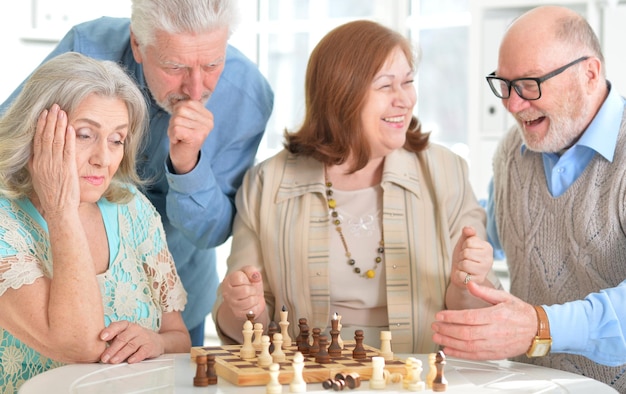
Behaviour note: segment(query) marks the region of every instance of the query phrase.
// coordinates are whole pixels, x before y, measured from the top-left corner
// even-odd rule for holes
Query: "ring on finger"
[[[463,282],[466,286],[469,283],[472,277],[471,274],[467,273],[465,278]]]

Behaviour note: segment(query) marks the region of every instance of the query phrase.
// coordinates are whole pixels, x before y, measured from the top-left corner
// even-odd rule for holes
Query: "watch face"
[[[535,339],[531,348],[527,355],[530,357],[536,357],[545,356],[550,351],[551,345],[551,339]]]
[[[536,345],[533,353],[540,355],[544,355],[548,353],[550,349],[550,344],[548,343],[537,343]]]

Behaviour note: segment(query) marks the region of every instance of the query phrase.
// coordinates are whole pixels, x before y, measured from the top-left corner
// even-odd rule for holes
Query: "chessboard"
[[[220,346],[192,347],[190,356],[194,362],[197,355],[215,355],[215,369],[218,376],[237,386],[257,386],[266,385],[270,380],[269,367],[261,367],[257,365],[256,359],[242,360],[239,355],[241,345],[224,345]],[[378,356],[379,350],[375,348],[365,345],[366,359],[354,359],[351,354],[355,346],[355,341],[344,341],[344,347],[341,357],[332,358],[330,363],[322,364],[316,363],[314,357],[305,357],[305,364],[303,370],[303,377],[306,383],[319,383],[329,379],[333,379],[337,373],[348,373],[357,372],[362,380],[369,380],[372,374],[371,357]],[[279,383],[288,385],[293,379],[293,373],[292,360],[298,346],[293,345],[283,349],[287,359],[280,363]],[[385,368],[391,373],[406,373],[405,362],[399,359],[385,360]]]

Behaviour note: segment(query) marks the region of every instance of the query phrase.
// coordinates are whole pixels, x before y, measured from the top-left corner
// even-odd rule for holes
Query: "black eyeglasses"
[[[535,78],[520,78],[512,80],[505,79],[495,76],[495,71],[488,75],[486,79],[493,93],[499,98],[504,99],[509,99],[511,92],[511,87],[513,87],[517,94],[524,100],[538,100],[541,96],[540,84],[545,81],[560,74],[570,67],[589,58],[589,56],[585,56],[577,59],[541,77]]]

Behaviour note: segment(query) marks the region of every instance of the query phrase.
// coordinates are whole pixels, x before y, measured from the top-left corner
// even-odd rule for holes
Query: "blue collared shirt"
[[[569,353],[581,355],[601,364],[616,366],[626,363],[626,294],[626,279],[617,286],[587,295],[584,300],[578,300],[544,307],[548,316],[553,343],[551,351],[555,353]],[[554,198],[559,197],[578,179],[596,153],[602,155],[607,161],[612,162],[626,102],[609,84],[609,93],[603,105],[577,143],[560,156],[553,153],[542,153],[547,188]],[[501,249],[495,221],[492,180],[489,185],[489,199],[487,204],[488,224],[487,229],[489,239],[495,249]],[[526,145],[521,145],[522,154],[527,150]]]
[[[213,248],[223,243],[230,235],[235,212],[234,197],[246,171],[254,162],[257,150],[273,107],[273,93],[269,84],[254,64],[235,48],[228,45],[225,66],[215,90],[206,106],[214,114],[214,127],[202,146],[198,164],[191,172],[179,176],[169,171],[169,141],[167,134],[170,116],[153,101],[145,82],[142,66],[135,61],[130,46],[129,19],[104,17],[73,27],[44,61],[68,51],[76,51],[97,59],[113,60],[123,65],[145,93],[150,115],[149,129],[142,152],[138,156],[137,169],[142,178],[153,180],[144,192],[160,213],[166,233],[168,246],[174,258],[179,275],[188,294],[188,302],[182,314],[188,329],[200,325],[210,312],[215,301],[219,279],[216,268],[216,256]],[[21,90],[23,83],[0,108],[0,114]]]

